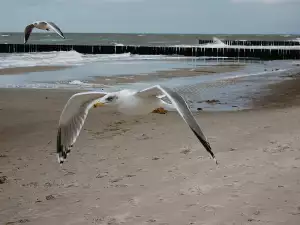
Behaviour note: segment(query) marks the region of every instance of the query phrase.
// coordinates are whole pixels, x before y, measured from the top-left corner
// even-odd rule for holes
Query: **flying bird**
[[[26,44],[28,40],[33,29],[34,28],[35,28],[48,31],[52,30],[56,32],[58,35],[64,39],[66,39],[65,38],[62,32],[58,26],[52,22],[41,21],[37,21],[31,24],[27,25],[24,31],[24,44]]]
[[[107,105],[116,106],[120,112],[129,115],[141,115],[149,113],[155,109],[162,107],[166,107],[175,108],[183,119],[188,125],[198,139],[217,164],[218,164],[210,145],[197,122],[196,121],[183,97],[176,92],[166,87],[159,85],[156,85],[139,91],[126,89],[120,91],[108,93],[107,92],[93,91],[83,92],[75,94],[67,101],[60,116],[59,125],[57,135],[57,153],[58,161],[61,165],[65,161],[83,126],[89,111],[93,107],[103,106]],[[171,103],[167,103],[163,98],[167,98]]]

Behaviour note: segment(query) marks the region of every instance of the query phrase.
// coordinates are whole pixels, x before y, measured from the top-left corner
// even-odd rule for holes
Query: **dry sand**
[[[6,68],[0,69],[0,75],[8,75],[21,74],[34,72],[51,71],[61,70],[63,69],[70,68],[70,66],[32,66],[30,67],[22,67]]]
[[[202,66],[190,69],[185,68],[181,69],[168,70],[164,71],[159,71],[152,73],[132,75],[105,76],[100,76],[94,77],[93,82],[94,83],[102,84],[107,85],[111,85],[123,83],[131,83],[151,81],[156,81],[160,79],[166,79],[182,77],[192,77],[204,75],[209,75],[219,73],[227,73],[237,71],[243,69],[246,64],[238,63],[236,64],[222,64],[211,66]]]
[[[60,167],[55,156],[56,132],[60,111],[73,92],[50,90],[17,90],[1,89],[0,94],[0,177],[0,224],[9,224],[63,225],[78,224],[124,224],[132,225],[151,224],[168,225],[211,224],[271,224],[300,225],[300,131],[300,106],[294,102],[281,107],[266,108],[237,112],[199,112],[195,114],[209,140],[220,163],[218,168],[176,112],[165,114],[150,114],[144,117],[128,117],[104,108],[92,109],[87,119],[85,126],[65,164]]]

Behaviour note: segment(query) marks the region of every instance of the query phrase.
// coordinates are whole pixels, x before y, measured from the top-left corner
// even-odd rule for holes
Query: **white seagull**
[[[138,91],[126,89],[116,92],[107,93],[105,92],[91,91],[74,94],[67,102],[60,116],[57,138],[57,155],[59,163],[61,164],[65,161],[83,126],[86,118],[91,107],[94,107],[108,105],[113,105],[117,106],[119,111],[128,115],[141,115],[149,113],[155,109],[165,106],[175,108],[183,119],[189,126],[192,131],[212,157],[217,164],[218,164],[210,145],[202,131],[191,112],[185,100],[176,92],[166,87],[160,85],[157,85]],[[170,100],[171,104],[167,103],[161,99],[166,97]]]
[[[27,25],[24,31],[24,44],[26,44],[28,40],[33,29],[33,28],[37,28],[38,29],[50,31],[51,30],[55,31],[58,35],[64,39],[66,39],[65,38],[62,32],[58,26],[52,22],[41,21],[37,21],[31,24]]]

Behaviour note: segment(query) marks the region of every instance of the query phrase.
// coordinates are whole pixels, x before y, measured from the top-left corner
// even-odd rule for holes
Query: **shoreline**
[[[161,79],[165,79],[185,77],[208,76],[212,74],[225,73],[234,72],[245,68],[246,64],[232,64],[228,65],[224,65],[212,66],[198,66],[195,68],[191,68],[173,69],[162,71],[158,71],[150,73],[143,74],[129,75],[125,75],[103,76],[93,76],[93,83],[100,84],[108,85],[119,84],[125,84],[141,82],[152,81]]]
[[[300,85],[300,72],[291,76],[283,76],[289,78],[289,79],[278,81],[274,83],[264,85],[259,91],[259,95],[257,91],[253,97],[249,96],[250,99],[252,99],[251,104],[251,108],[247,109],[242,109],[237,111],[233,110],[234,112],[267,109],[278,109],[286,107],[295,106],[300,105],[300,89],[298,88]],[[30,93],[39,92],[63,94],[63,93],[68,94],[82,92],[84,92],[88,90],[73,88],[75,89],[67,88],[63,89],[57,88],[7,88],[0,88],[0,92],[8,93],[19,93],[26,92]],[[218,99],[209,99],[207,100],[203,100],[200,102],[206,102],[209,104],[218,104]],[[223,112],[231,112],[227,110]],[[207,112],[211,112],[213,111],[204,111]],[[218,112],[218,110],[213,112]]]
[[[65,69],[70,68],[72,67],[70,66],[31,66],[27,67],[22,67],[4,68],[0,69],[0,75],[15,75],[19,74],[37,72],[52,71],[56,71]]]
[[[231,103],[223,99],[221,102],[216,98],[211,97],[211,98],[193,102],[192,104],[204,103],[204,108],[198,109],[193,110],[194,113],[201,112],[215,112],[213,113],[222,112],[236,112],[256,110],[278,109],[287,107],[296,106],[300,105],[300,101],[297,96],[300,96],[300,89],[298,88],[300,85],[300,73],[289,76],[283,76],[290,79],[284,80],[274,82],[276,83],[267,84],[262,87],[258,91],[252,92],[253,96],[246,96],[242,92],[241,95],[234,95],[241,99],[247,99],[248,103],[245,108],[242,106],[237,106],[236,103]],[[71,87],[65,88],[29,88],[25,87],[19,88],[12,88],[9,87],[5,88],[0,88],[0,92],[3,91],[8,93],[11,92],[17,93],[28,92],[36,92],[63,93],[75,93],[88,91],[84,89],[80,89],[76,87],[72,88]],[[227,80],[220,83],[233,84],[235,81]],[[221,104],[222,106],[216,108],[212,107],[217,104]]]
[[[298,73],[291,76],[282,76],[288,78],[290,78],[289,79],[266,85],[261,91],[261,95],[262,96],[253,98],[252,103],[252,107],[259,109],[265,109],[269,108],[272,109],[281,108],[292,107],[300,105],[300,73]]]

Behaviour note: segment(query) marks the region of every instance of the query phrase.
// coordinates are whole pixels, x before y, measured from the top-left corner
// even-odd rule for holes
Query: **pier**
[[[199,56],[216,57],[243,58],[253,58],[263,60],[277,60],[300,59],[300,45],[275,45],[279,43],[268,46],[259,45],[254,46],[246,45],[241,45],[237,46],[233,45],[228,45],[221,47],[210,45],[206,46],[202,44],[193,46],[184,45],[180,46],[140,46],[130,45],[126,46],[116,45],[70,45],[36,44],[0,44],[0,53],[22,53],[39,52],[62,51],[67,51],[74,50],[83,54],[116,54],[127,53],[143,55],[171,55],[192,56],[201,57]]]

